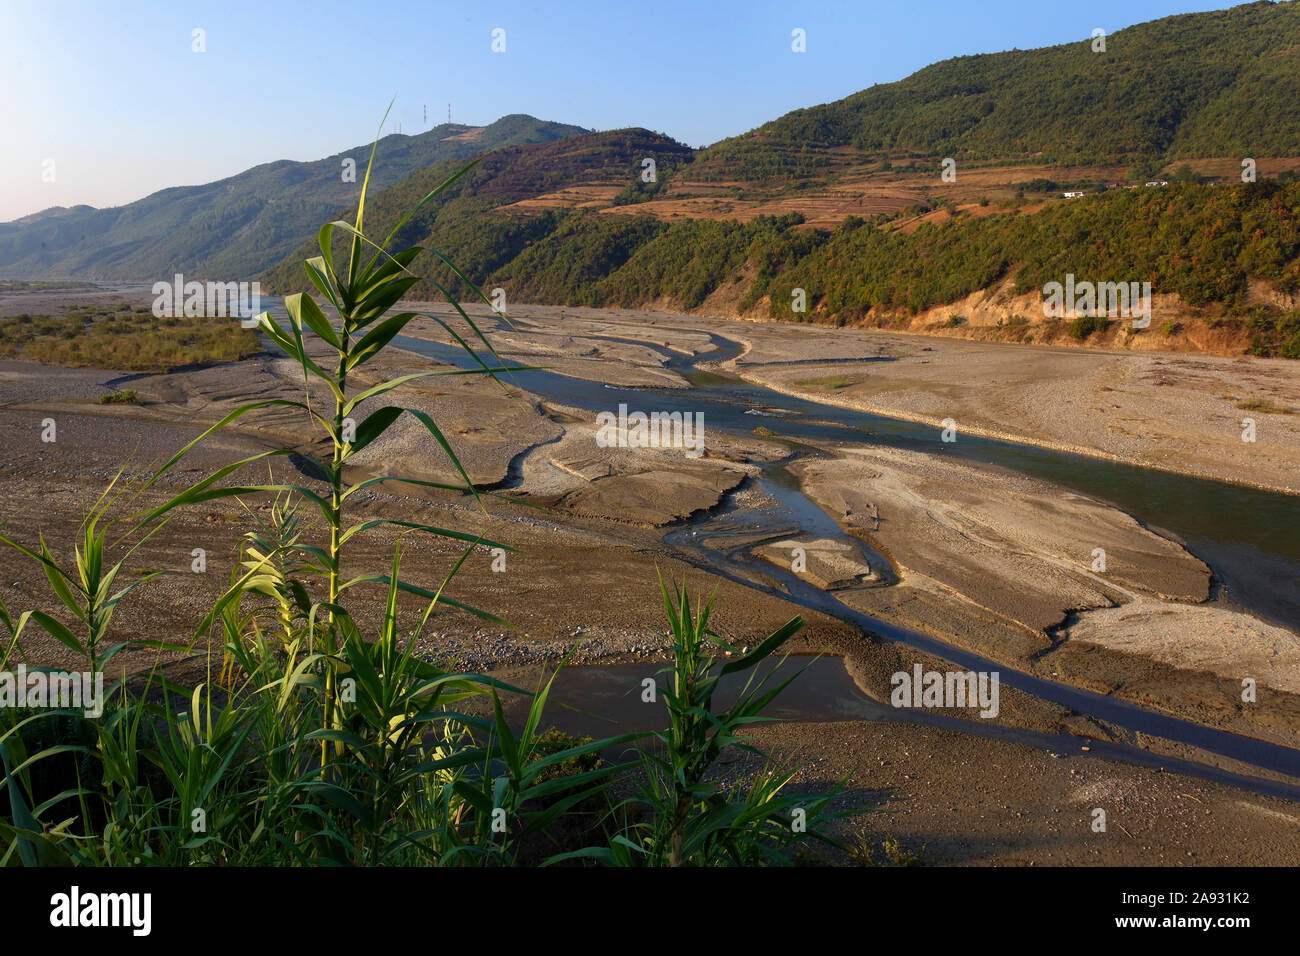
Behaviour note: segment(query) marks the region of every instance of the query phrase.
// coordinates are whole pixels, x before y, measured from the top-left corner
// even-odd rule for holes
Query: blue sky
[[[1110,0],[1082,3],[1047,0],[981,0],[977,2],[733,2],[729,0],[580,2],[422,2],[411,0],[331,2],[128,0],[110,4],[53,0],[3,0],[0,20],[0,222],[56,205],[120,205],[167,186],[204,183],[274,159],[313,160],[370,140],[390,98],[397,98],[386,132],[419,132],[426,104],[430,126],[445,120],[450,102],[454,121],[480,125],[517,111],[596,129],[643,125],[698,147],[745,131],[792,109],[834,100],[878,82],[894,81],[934,61],[968,53],[1024,49],[1086,39],[1094,27],[1113,30],[1166,15],[1229,5],[1195,0]],[[807,53],[791,53],[791,30],[806,30]],[[493,28],[505,29],[505,53],[491,52]],[[194,29],[205,30],[206,53],[192,52]],[[53,159],[53,183],[42,177]]]

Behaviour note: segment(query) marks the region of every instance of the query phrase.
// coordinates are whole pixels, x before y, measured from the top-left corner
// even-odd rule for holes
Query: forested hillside
[[[1175,159],[1220,156],[1300,156],[1300,4],[1260,2],[1220,11],[1173,16],[1119,30],[1105,38],[1105,52],[1094,51],[1092,38],[1042,49],[962,56],[932,65],[898,82],[877,85],[832,103],[798,110],[714,147],[706,158],[712,174],[754,180],[775,176],[809,176],[828,164],[825,148],[848,147],[871,153],[908,153],[968,160],[1030,160],[1052,164],[1133,164],[1146,171]]]
[[[800,215],[760,216],[747,222],[703,220],[669,222],[647,215],[608,214],[590,210],[519,207],[517,197],[535,188],[524,180],[530,169],[552,186],[570,174],[634,177],[639,156],[656,151],[667,163],[686,158],[671,143],[645,132],[624,131],[495,154],[403,228],[398,246],[415,243],[436,248],[483,286],[505,288],[508,301],[603,307],[637,307],[653,302],[694,310],[716,293],[736,290],[729,300],[735,312],[801,321],[886,324],[1012,279],[1014,292],[1029,293],[1072,272],[1081,279],[1150,282],[1158,295],[1176,295],[1189,307],[1215,306],[1215,315],[1256,322],[1257,351],[1300,357],[1300,332],[1293,318],[1249,308],[1249,282],[1262,279],[1283,301],[1300,293],[1300,181],[1223,184],[1188,183],[1112,190],[1077,200],[1053,203],[1032,214],[1009,211],[902,230],[891,228],[891,217],[847,218],[834,230],[809,230]],[[455,168],[453,164],[422,174],[419,181],[379,197],[367,230],[381,235],[394,215]],[[267,288],[284,292],[306,288],[302,262],[313,251],[307,246],[262,277]],[[416,270],[459,297],[470,291],[456,275],[430,256]],[[792,312],[792,291],[806,292],[807,312]],[[419,283],[411,296],[437,298],[439,287]]]

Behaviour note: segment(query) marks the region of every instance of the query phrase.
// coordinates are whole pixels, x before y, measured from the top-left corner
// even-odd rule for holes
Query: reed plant
[[[740,736],[788,682],[756,685],[719,714],[710,709],[719,678],[755,667],[803,625],[797,618],[715,674],[708,604],[694,617],[684,590],[666,599],[676,650],[667,729],[639,747],[640,734],[572,741],[541,732],[551,681],[532,692],[519,730],[508,720],[502,698],[528,693],[483,674],[464,672],[414,652],[439,607],[456,608],[502,624],[499,617],[451,598],[445,591],[476,547],[511,548],[474,534],[413,520],[352,516],[350,507],[363,490],[394,481],[482,498],[438,424],[426,412],[390,402],[400,387],[427,377],[510,372],[464,307],[433,279],[469,329],[468,337],[430,313],[475,360],[474,368],[421,370],[357,387],[358,375],[419,313],[393,310],[418,279],[409,268],[420,254],[432,254],[487,303],[481,290],[434,248],[388,249],[408,219],[474,165],[470,164],[427,195],[377,243],[364,230],[373,147],[354,221],[331,221],[318,232],[319,255],[305,261],[307,276],[334,318],[308,293],[286,298],[287,325],[263,312],[257,328],[302,369],[303,396],[246,402],[209,427],[148,476],[116,480],[87,513],[69,562],[60,563],[43,539],[32,547],[0,534],[0,541],[40,564],[62,611],[27,610],[15,618],[0,600],[0,625],[6,634],[0,671],[22,656],[25,635],[38,628],[73,652],[99,677],[125,645],[111,624],[119,602],[162,570],[119,584],[125,562],[181,510],[220,499],[237,499],[252,518],[230,578],[194,631],[195,645],[216,634],[222,657],[208,654],[205,675],[182,686],[160,667],[109,683],[101,717],[91,720],[72,710],[0,710],[2,864],[155,865],[493,865],[579,863],[675,865],[780,862],[805,831],[789,825],[793,811],[805,812],[820,839],[826,797],[804,804],[786,793],[791,772],[766,769],[743,795],[726,792],[708,778],[724,749],[750,747]],[[222,466],[156,505],[159,484],[201,442],[250,414],[272,407],[292,407],[315,431],[330,454],[314,459],[299,447],[274,448]],[[461,480],[444,483],[388,474],[351,480],[351,462],[407,415],[446,453]],[[462,551],[435,590],[402,577],[403,538],[424,534],[457,542]],[[384,526],[399,532],[387,570],[349,575],[344,557],[359,537]],[[244,482],[243,475],[290,454],[302,456],[323,479],[315,486],[282,481]],[[611,809],[578,847],[554,844],[550,837],[578,809],[603,800]],[[382,595],[382,620],[366,633],[349,610],[360,587]],[[347,262],[334,262],[335,234],[346,240]],[[418,613],[401,612],[401,595],[419,597]],[[265,519],[245,503],[270,500]]]
[[[772,764],[745,736],[754,725],[772,720],[763,713],[800,672],[795,671],[779,681],[774,678],[780,667],[762,667],[805,623],[798,615],[751,649],[738,650],[710,628],[713,597],[693,609],[685,584],[675,584],[671,592],[661,578],[660,584],[673,640],[673,662],[663,673],[668,677],[663,695],[669,715],[669,727],[654,734],[651,745],[638,748],[639,771],[634,792],[620,808],[619,819],[630,821],[599,856],[611,863],[654,866],[783,864],[792,861],[791,848],[806,848],[812,843],[841,847],[828,828],[837,815],[829,807],[842,782],[825,795],[796,795],[788,788],[798,769]],[[724,779],[723,758],[743,754],[762,764],[752,771],[748,784]],[[719,707],[714,700],[727,676],[749,674],[730,706]]]

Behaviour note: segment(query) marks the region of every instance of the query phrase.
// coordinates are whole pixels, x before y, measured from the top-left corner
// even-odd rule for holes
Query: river
[[[798,443],[884,445],[997,465],[1071,489],[1118,507],[1146,525],[1174,533],[1213,570],[1219,599],[1277,624],[1300,627],[1300,512],[1292,496],[1001,440],[963,435],[955,442],[942,442],[940,428],[788,396],[730,375],[698,371],[697,364],[724,362],[740,353],[742,345],[710,332],[713,349],[691,357],[638,340],[635,344],[656,350],[692,387],[682,389],[611,386],[540,369],[501,374],[501,378],[547,401],[593,412],[611,411],[624,402],[632,409],[703,414],[706,428],[747,435],[762,423],[798,452]],[[1090,741],[1093,753],[1144,765],[1158,765],[1300,800],[1300,787],[1244,776],[1194,762],[1155,756],[1135,746],[1138,732],[1187,744],[1263,769],[1300,777],[1300,751],[1150,711],[1131,703],[1016,671],[934,638],[869,616],[842,604],[832,595],[763,562],[760,573],[781,583],[776,592],[802,606],[830,614],[882,639],[899,641],[970,670],[996,670],[1006,685],[1125,729],[1129,742]],[[774,515],[720,512],[668,531],[665,543],[702,568],[752,586],[760,563],[742,554],[697,546],[693,538],[789,526],[865,548],[808,499],[779,463],[765,467],[759,486],[780,505]],[[611,705],[606,688],[617,672],[606,668],[579,668],[555,688],[572,707],[602,710]],[[839,678],[827,677],[820,661],[815,668],[821,682],[840,680],[835,694],[798,695],[790,715],[804,719],[843,719],[852,681],[836,661]],[[1057,750],[1077,745],[1079,740],[929,714],[909,718]],[[460,347],[399,335],[392,345],[465,369],[479,364]],[[899,719],[898,713],[859,694],[855,713],[868,719]],[[584,333],[584,337],[626,343],[634,340]],[[816,698],[840,702],[818,710]],[[480,349],[479,357],[494,366],[497,362]]]

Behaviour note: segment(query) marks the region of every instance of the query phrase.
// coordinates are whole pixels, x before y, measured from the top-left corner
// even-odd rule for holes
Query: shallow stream
[[[939,428],[787,396],[729,375],[697,370],[699,362],[721,363],[740,354],[741,344],[710,334],[713,349],[693,357],[637,341],[665,356],[667,367],[683,375],[694,387],[683,389],[612,386],[538,369],[500,376],[546,401],[593,412],[628,410],[702,413],[706,429],[751,435],[760,423],[797,452],[800,443],[884,445],[997,465],[1109,502],[1148,526],[1171,532],[1214,571],[1218,597],[1266,619],[1295,629],[1300,624],[1300,508],[1292,496],[1027,445],[966,435],[945,444]],[[804,494],[781,463],[765,467],[759,488],[778,503],[771,513],[722,509],[669,531],[664,541],[697,565],[750,586],[766,587],[805,607],[842,619],[881,639],[899,641],[970,670],[998,670],[1004,684],[1124,729],[1129,743],[1087,742],[1093,754],[1233,781],[1256,790],[1300,799],[1300,787],[1236,775],[1205,765],[1153,755],[1135,745],[1137,732],[1192,745],[1253,766],[1300,777],[1300,751],[1149,711],[1131,703],[1018,672],[931,637],[863,614],[795,576],[739,549],[704,547],[699,541],[729,534],[794,531],[865,545],[845,532]],[[927,712],[897,711],[862,694],[836,658],[823,658],[791,688],[783,705],[802,720],[905,719],[1023,742],[1065,753],[1075,753],[1083,741]],[[637,695],[647,664],[573,669],[559,678],[554,696],[594,721],[586,731],[642,728],[644,710]],[[398,335],[393,345],[466,369],[478,364],[459,347]],[[864,550],[864,559],[880,567],[880,558]],[[635,340],[604,337],[607,341],[629,343]]]

